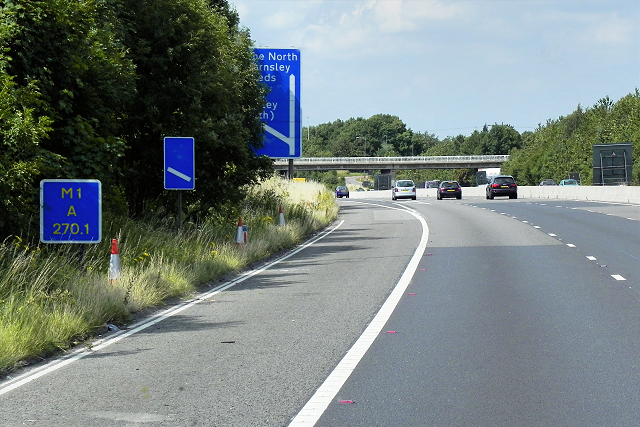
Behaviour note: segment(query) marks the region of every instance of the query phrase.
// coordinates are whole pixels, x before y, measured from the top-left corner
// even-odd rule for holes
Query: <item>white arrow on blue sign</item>
[[[260,117],[265,126],[265,134],[264,147],[256,151],[258,155],[266,155],[272,158],[297,158],[302,156],[302,126],[300,102],[300,49],[280,49],[258,48],[254,52],[258,61],[261,74],[261,80],[269,87],[270,92],[266,97],[267,102]]]
[[[168,190],[194,190],[195,186],[195,147],[194,138],[188,137],[164,137],[164,188]]]

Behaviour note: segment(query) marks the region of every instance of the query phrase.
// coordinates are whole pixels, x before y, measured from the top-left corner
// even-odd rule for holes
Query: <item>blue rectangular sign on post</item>
[[[101,182],[97,180],[90,180],[72,179],[68,180],[58,179],[41,180],[40,187],[40,241],[44,243],[100,243],[102,235],[102,213]]]
[[[254,52],[258,60],[261,73],[261,79],[270,89],[270,93],[266,96],[267,103],[261,115],[261,119],[265,126],[265,134],[264,147],[256,151],[258,155],[266,155],[273,158],[299,158],[302,154],[302,126],[300,100],[300,77],[301,73],[299,49],[280,49],[258,48]]]
[[[194,190],[195,186],[195,145],[194,138],[188,137],[164,137],[164,188],[170,190]]]

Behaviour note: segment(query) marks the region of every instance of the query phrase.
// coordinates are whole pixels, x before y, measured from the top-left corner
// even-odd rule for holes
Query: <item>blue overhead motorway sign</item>
[[[164,137],[164,188],[170,190],[194,190],[195,186],[195,149],[194,138],[186,137]]]
[[[257,155],[266,155],[273,158],[296,158],[301,157],[302,146],[302,126],[300,102],[300,49],[279,49],[259,48],[254,50],[261,72],[261,80],[271,89],[266,98],[267,102],[260,119],[265,123],[265,134],[264,147],[257,151]]]

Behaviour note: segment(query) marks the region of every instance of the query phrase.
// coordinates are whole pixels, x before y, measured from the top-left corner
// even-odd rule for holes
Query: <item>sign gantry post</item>
[[[300,77],[301,73],[299,49],[283,49],[257,48],[254,52],[258,61],[261,74],[261,81],[269,87],[270,91],[266,98],[266,105],[260,117],[265,129],[264,147],[255,151],[259,155],[266,155],[272,158],[289,158],[292,165],[292,159],[302,157],[302,126],[300,102]]]

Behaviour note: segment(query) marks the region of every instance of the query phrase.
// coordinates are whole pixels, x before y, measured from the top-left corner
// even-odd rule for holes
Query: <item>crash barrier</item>
[[[635,204],[640,205],[640,186],[518,186],[518,198],[562,199],[569,200],[600,201],[606,202]],[[462,192],[463,198],[466,196],[485,197],[485,186],[479,187],[462,187]],[[418,197],[436,197],[436,189],[432,188],[426,189],[422,189],[418,188]],[[366,194],[368,192],[354,193],[359,195]],[[376,193],[386,193],[386,191],[379,191]]]

